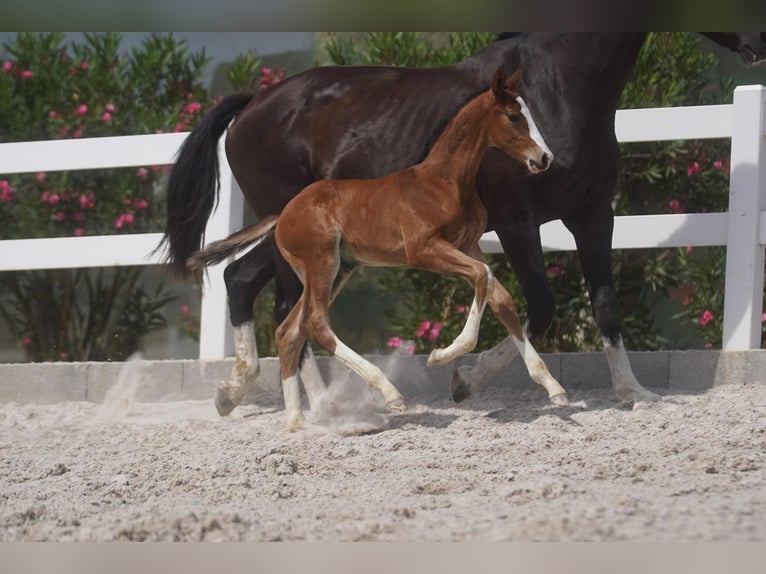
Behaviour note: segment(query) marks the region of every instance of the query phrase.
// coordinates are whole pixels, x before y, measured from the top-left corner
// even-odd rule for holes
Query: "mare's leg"
[[[288,430],[293,431],[300,429],[303,425],[299,384],[299,373],[302,351],[306,344],[306,339],[300,331],[300,325],[304,308],[303,301],[299,300],[276,330],[276,344],[280,360],[280,372],[288,424]]]
[[[234,331],[235,363],[229,380],[221,381],[216,388],[215,404],[220,416],[226,416],[239,404],[252,386],[259,373],[259,364],[254,332],[253,307],[255,298],[275,273],[274,261],[269,239],[226,267],[224,277],[228,295],[230,316]]]
[[[563,220],[568,229],[573,233],[584,276],[589,290],[594,318],[601,332],[615,393],[624,400],[637,401],[643,400],[647,401],[658,400],[659,396],[643,387],[633,374],[623,342],[620,330],[616,292],[614,288],[611,263],[611,247],[614,215],[609,203],[601,207],[584,210]]]

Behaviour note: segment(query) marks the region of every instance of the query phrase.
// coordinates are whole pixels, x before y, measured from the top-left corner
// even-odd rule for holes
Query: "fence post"
[[[766,128],[766,86],[738,86],[734,93],[734,109],[731,151],[731,166],[728,217],[728,234],[724,302],[723,350],[739,350],[759,348],[761,339],[761,321],[764,281],[764,246],[760,242],[759,226],[762,212],[766,207],[766,143],[764,139]]]
[[[199,359],[219,359],[233,354],[233,337],[231,324],[229,318],[226,289],[222,274],[228,262],[224,262],[207,268],[207,274],[204,285],[201,306]],[[225,154],[224,145],[225,138],[221,138],[218,149],[220,172],[220,190],[218,204],[206,227],[205,238],[206,243],[224,238],[243,225],[243,197],[234,179]]]

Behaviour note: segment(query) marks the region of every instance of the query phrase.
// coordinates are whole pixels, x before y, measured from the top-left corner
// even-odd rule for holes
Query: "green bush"
[[[0,141],[8,142],[182,131],[190,130],[211,103],[199,77],[208,61],[203,52],[189,53],[184,42],[167,35],[150,35],[142,45],[123,55],[119,52],[120,37],[117,33],[85,34],[82,42],[65,43],[63,33],[21,33],[4,45],[0,78]],[[161,287],[152,291],[141,284],[142,267],[121,268],[10,272],[0,275],[0,310],[14,335],[20,339],[30,360],[122,360],[137,350],[144,335],[165,325],[162,308],[174,298]],[[164,223],[163,183],[170,166],[148,166],[136,168],[9,175],[0,175],[0,239],[94,235],[161,231]]]

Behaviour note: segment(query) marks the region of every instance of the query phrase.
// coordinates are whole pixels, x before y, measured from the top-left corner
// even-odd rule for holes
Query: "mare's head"
[[[544,140],[532,117],[531,113],[516,89],[521,80],[521,67],[509,76],[505,75],[504,69],[501,65],[494,75],[490,90],[493,100],[492,108],[488,116],[490,144],[497,147],[513,158],[525,164],[532,174],[547,170],[553,160],[553,155]]]
[[[719,44],[739,53],[741,58],[745,64],[755,64],[766,60],[766,33],[762,32],[705,32],[701,33]]]

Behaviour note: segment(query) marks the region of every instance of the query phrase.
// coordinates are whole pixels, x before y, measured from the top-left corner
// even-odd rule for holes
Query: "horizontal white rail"
[[[760,346],[760,317],[762,310],[764,251],[766,240],[766,150],[763,139],[766,126],[766,88],[759,86],[737,87],[733,104],[675,108],[618,110],[614,128],[621,143],[694,139],[732,138],[730,207],[727,213],[624,216],[615,218],[613,249],[727,245],[726,306],[724,316],[724,349],[754,348]],[[0,174],[145,166],[171,164],[188,133],[161,134],[12,143],[0,144]],[[158,264],[162,254],[151,254],[161,239],[161,233],[12,240],[0,241],[0,271],[39,269]],[[232,349],[222,272],[224,264],[209,269],[202,304],[200,358],[216,358],[230,354]],[[205,236],[210,241],[224,237],[242,224],[243,201],[230,172],[221,144],[219,148],[222,190],[219,205],[208,223]],[[559,220],[541,226],[542,243],[545,250],[575,250],[574,239]],[[487,252],[502,252],[496,234],[483,235],[481,246]]]

